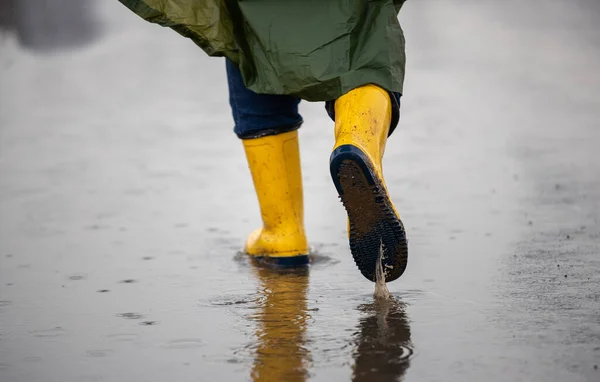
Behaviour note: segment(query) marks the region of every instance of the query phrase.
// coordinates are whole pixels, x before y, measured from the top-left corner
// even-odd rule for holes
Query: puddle
[[[313,248],[311,248],[309,255],[310,264],[308,268],[312,270],[320,270],[334,265],[339,263],[341,261],[334,258],[324,254]],[[265,264],[256,264],[253,258],[242,251],[238,251],[234,257],[234,261],[241,266],[246,267],[251,267],[258,266],[272,269],[277,270],[277,267],[271,265]],[[294,271],[292,269],[288,269],[289,273]]]

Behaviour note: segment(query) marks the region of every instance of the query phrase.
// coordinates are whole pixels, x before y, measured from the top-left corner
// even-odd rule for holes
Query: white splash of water
[[[379,253],[376,266],[376,280],[375,285],[374,298],[379,301],[387,301],[391,300],[391,295],[389,291],[385,282],[385,274],[383,268],[383,262],[384,254],[383,245],[380,239],[380,246]]]

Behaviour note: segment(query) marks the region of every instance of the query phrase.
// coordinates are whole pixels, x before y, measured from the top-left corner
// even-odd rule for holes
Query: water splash
[[[391,295],[387,287],[385,280],[385,274],[383,268],[384,249],[381,239],[380,242],[380,248],[378,257],[376,265],[376,277],[375,288],[373,296],[378,301],[391,301]]]

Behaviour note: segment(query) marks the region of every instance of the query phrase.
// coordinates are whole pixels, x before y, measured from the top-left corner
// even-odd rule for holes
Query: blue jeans
[[[226,64],[229,92],[229,100],[235,125],[234,131],[240,139],[249,139],[278,134],[295,130],[301,126],[303,120],[297,109],[301,99],[286,95],[273,95],[257,94],[245,87],[241,74],[235,65],[227,59]],[[392,121],[389,135],[394,131],[399,119],[400,93],[389,93],[393,105],[392,112]],[[334,108],[335,100],[325,102],[325,107],[330,117],[335,120]]]

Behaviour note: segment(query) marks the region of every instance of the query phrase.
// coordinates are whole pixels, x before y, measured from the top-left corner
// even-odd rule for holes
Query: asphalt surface
[[[302,103],[301,110],[306,121],[301,132],[307,234],[315,254],[309,273],[280,274],[253,267],[240,251],[246,235],[260,224],[258,207],[241,145],[232,132],[223,59],[213,59],[174,32],[143,22],[117,2],[86,1],[87,6],[45,8],[48,24],[34,17],[4,17],[0,34],[0,381],[282,381],[442,381],[600,381],[600,65],[600,2],[589,0],[502,1],[434,0],[407,2],[400,16],[407,40],[408,67],[399,128],[388,143],[384,165],[389,190],[403,218],[409,239],[409,266],[403,277],[388,285],[395,302],[383,305],[373,302],[373,285],[356,270],[347,246],[345,215],[328,174],[328,158],[333,142],[333,127],[321,104]],[[82,23],[59,20],[93,20]]]

